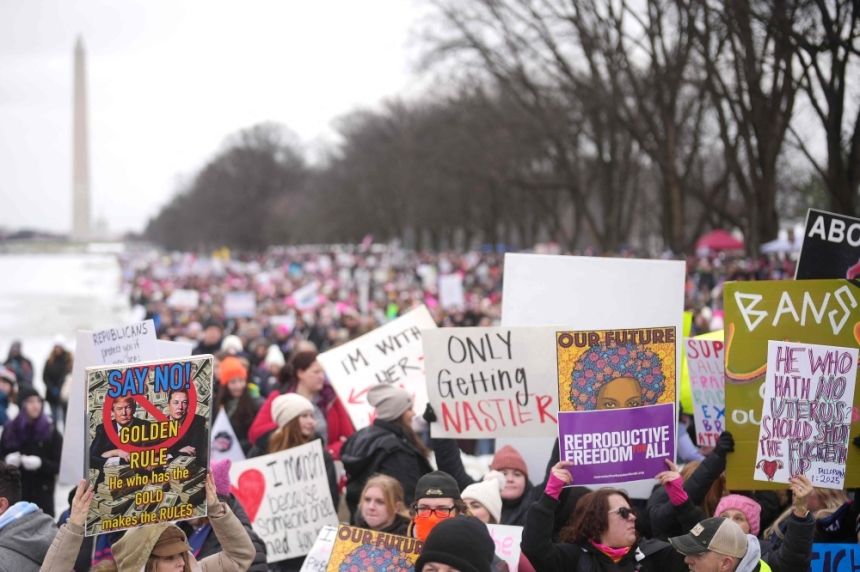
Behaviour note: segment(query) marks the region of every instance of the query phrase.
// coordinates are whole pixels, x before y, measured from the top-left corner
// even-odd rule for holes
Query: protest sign
[[[689,374],[686,359],[686,352],[681,352],[681,364],[679,370],[679,396],[678,401],[683,409],[687,411],[692,411],[693,407],[692,396],[689,381]],[[693,314],[691,311],[684,311],[682,336],[685,340],[690,337],[692,328]]]
[[[225,317],[230,318],[243,318],[254,317],[256,313],[256,297],[253,292],[243,291],[241,292],[229,292],[224,295],[224,309]]]
[[[502,305],[502,326],[538,326],[553,325],[581,330],[611,328],[637,328],[645,324],[674,325],[676,333],[682,331],[686,269],[684,261],[673,261],[522,254],[505,254]],[[545,469],[545,451],[553,445],[549,441],[520,450],[526,458],[530,470],[540,475]],[[648,498],[654,481],[649,480],[638,485],[629,483],[624,486],[634,498]],[[679,362],[681,345],[677,343],[675,363]],[[497,441],[497,448],[506,443],[503,438]]]
[[[463,286],[463,276],[458,273],[440,275],[438,282],[439,304],[445,309],[462,309],[465,305],[465,298]]]
[[[341,524],[338,528],[326,570],[328,572],[339,572],[343,570],[387,570],[402,572],[414,570],[415,563],[420,556],[423,543],[417,539]]]
[[[75,355],[68,408],[68,412],[81,412],[85,410],[86,394],[85,371],[87,367],[134,362],[160,358],[159,352],[160,342],[156,337],[153,319],[143,321],[97,331],[78,330],[76,337]],[[78,414],[66,415],[59,479],[61,483],[69,484],[78,482],[84,475],[84,455],[81,448],[84,441],[85,427],[83,416]]]
[[[414,396],[413,410],[420,414],[426,406],[427,398],[423,360],[422,331],[437,327],[426,306],[421,306],[358,338],[319,355],[318,360],[347,410],[356,429],[368,426],[372,421],[373,409],[367,401],[367,392],[378,383],[394,384],[405,389]]]
[[[810,572],[855,572],[860,569],[860,544],[842,544],[814,543],[812,549]]]
[[[520,547],[523,527],[519,526],[492,524],[487,524],[488,531],[496,546],[495,553],[499,558],[507,563],[510,571],[517,571],[519,568],[519,562],[521,550]]]
[[[729,457],[726,471],[728,488],[738,490],[777,489],[785,485],[754,480],[753,475],[759,442],[759,425],[761,421],[763,384],[767,366],[768,340],[777,340],[843,347],[857,347],[860,335],[860,289],[845,280],[805,280],[801,281],[776,281],[730,282],[724,286],[725,330],[726,426],[735,439],[735,450]],[[860,455],[848,453],[845,486],[851,488],[860,486]],[[853,407],[858,407],[858,396],[855,391]]]
[[[558,408],[555,383],[555,328],[513,328],[491,327],[487,328],[450,328],[428,329],[423,332],[423,339],[428,398],[439,420],[431,425],[431,434],[437,438],[493,438],[501,436],[555,436],[557,432],[556,412]]]
[[[764,386],[763,404],[754,479],[780,483],[789,483],[789,477],[805,474],[814,486],[838,489],[844,489],[845,463],[848,452],[858,353],[858,349],[774,341],[768,342],[767,369]]]
[[[183,289],[176,289],[168,297],[166,302],[168,307],[180,310],[193,310],[197,308],[199,303],[199,293],[197,290]]]
[[[337,530],[337,526],[324,526],[320,531],[313,545],[307,555],[299,572],[325,572],[332,550]]]
[[[314,441],[275,453],[249,459],[232,465],[230,471],[231,491],[238,499],[248,515],[254,530],[267,545],[267,562],[271,563],[308,554],[322,528],[327,525],[337,525],[338,520],[330,494],[321,440]]]
[[[693,403],[693,410],[689,412],[694,416],[698,446],[714,447],[720,434],[725,428],[725,390],[723,341],[698,338],[692,338],[685,341],[687,363]]]
[[[245,455],[225,410],[222,408],[218,413],[212,425],[211,436],[211,460],[216,461],[224,459],[228,459],[234,462],[245,460]]]
[[[674,433],[675,411],[673,403],[637,407],[632,415],[631,410],[615,409],[574,412],[559,412],[559,437],[560,459],[574,462],[571,470],[574,485],[601,485],[640,480],[653,477],[666,468],[665,459],[675,460],[675,444]]]
[[[651,327],[646,328],[607,330],[563,331],[556,333],[557,348],[559,411],[588,411],[598,409],[614,409],[675,402],[676,379],[677,335],[674,327]]]
[[[795,279],[860,278],[860,218],[852,217],[815,209],[808,209],[802,247],[795,274]]]
[[[287,297],[287,304],[295,308],[300,311],[307,311],[315,309],[320,303],[321,296],[319,292],[320,283],[315,281],[300,288]]]
[[[95,484],[95,493],[87,520],[86,535],[123,530],[143,525],[206,516],[205,480],[208,471],[209,411],[212,399],[213,357],[204,355],[170,361],[158,361],[87,368],[86,447],[86,466],[90,481]]]

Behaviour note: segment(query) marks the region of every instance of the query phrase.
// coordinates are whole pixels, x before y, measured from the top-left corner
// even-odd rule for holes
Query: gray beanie
[[[399,418],[408,410],[412,407],[413,401],[412,397],[408,392],[404,390],[389,384],[378,384],[368,391],[367,397],[368,403],[375,408],[377,417],[382,420],[389,421],[393,421]]]

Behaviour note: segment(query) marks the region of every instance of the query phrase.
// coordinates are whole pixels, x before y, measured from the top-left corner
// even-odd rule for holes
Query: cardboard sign
[[[808,210],[802,247],[796,270],[795,279],[860,278],[860,219],[848,216],[815,209]]]
[[[166,302],[168,307],[180,310],[193,310],[197,308],[199,304],[199,293],[197,290],[183,289],[176,289],[168,297]]]
[[[686,267],[684,261],[673,261],[522,254],[506,254],[504,265],[504,290],[502,300],[502,326],[536,326],[553,325],[576,329],[638,328],[644,324],[674,326],[676,332],[682,332]],[[548,438],[547,442],[520,448],[535,475],[545,471],[546,452],[552,445]],[[654,482],[650,479],[638,484],[629,483],[624,486],[634,498],[649,498]],[[681,344],[677,343],[675,363],[679,363]],[[497,448],[505,442],[500,439]]]
[[[810,572],[854,572],[860,568],[860,544],[840,544],[814,543],[812,549],[811,563]]]
[[[496,546],[495,553],[499,558],[505,561],[508,565],[509,570],[514,572],[519,569],[519,562],[521,551],[520,546],[523,528],[520,526],[516,526],[493,524],[486,524],[489,532]]]
[[[212,425],[210,455],[211,461],[215,461],[227,459],[233,462],[237,462],[245,460],[245,455],[225,410],[221,407]]]
[[[224,295],[224,307],[225,317],[230,318],[241,318],[254,317],[256,314],[256,295],[252,292],[229,292]]]
[[[347,410],[356,430],[366,427],[372,422],[373,408],[367,401],[367,392],[378,383],[395,384],[413,394],[414,398],[413,410],[420,414],[426,406],[427,398],[423,360],[422,331],[437,327],[426,306],[421,306],[358,338],[319,355],[318,360]]]
[[[697,445],[704,447],[714,447],[720,434],[726,428],[725,415],[724,341],[720,340],[711,340],[699,338],[692,338],[685,341],[687,363],[694,408],[691,412],[694,416],[697,439]]]
[[[300,572],[325,572],[332,550],[337,530],[336,526],[324,526],[320,531],[317,538],[302,564]]]
[[[735,440],[735,450],[727,459],[727,487],[737,490],[778,489],[786,485],[753,480],[759,442],[759,425],[761,421],[763,384],[767,367],[768,341],[776,340],[850,348],[860,345],[860,289],[845,280],[729,282],[724,288],[726,331],[725,361],[727,425]],[[851,451],[847,457],[845,488],[860,487],[860,456]],[[853,407],[860,405],[855,391]],[[858,433],[852,427],[852,437]]]
[[[653,478],[656,474],[666,469],[665,459],[675,460],[675,440],[674,435],[675,413],[674,404],[662,404],[636,408],[633,415],[630,410],[599,410],[580,412],[559,412],[559,443],[561,459],[575,463],[571,470],[574,485],[601,485]]]
[[[87,368],[86,447],[88,452],[86,466],[90,481],[95,484],[95,495],[87,518],[86,536],[122,530],[144,525],[206,516],[205,478],[208,472],[209,410],[212,399],[213,357],[205,355],[171,361],[161,361]]]
[[[465,299],[462,274],[454,273],[453,274],[441,275],[438,281],[439,302],[443,309],[462,309],[465,305]]]
[[[842,490],[844,486],[845,464],[848,452],[858,353],[857,348],[850,348],[772,341],[768,343],[767,371],[765,380],[762,412],[754,479],[789,484],[789,477],[805,474],[815,486]]]
[[[78,330],[76,337],[75,356],[72,375],[72,385],[69,398],[68,412],[81,412],[85,410],[86,394],[85,369],[94,366],[127,363],[160,358],[160,343],[168,343],[156,339],[154,322],[150,320],[143,321],[97,331]],[[68,484],[76,483],[85,476],[84,467],[84,455],[81,448],[85,438],[84,418],[80,415],[66,415],[59,479],[61,483]]]
[[[416,539],[356,527],[342,524],[338,527],[335,540],[325,572],[339,572],[343,570],[387,570],[405,572],[414,570],[414,566],[420,556],[423,543]]]
[[[267,562],[271,563],[308,554],[322,528],[328,525],[337,525],[337,516],[330,494],[321,441],[315,440],[309,443],[275,453],[249,459],[232,465],[230,471],[231,491],[238,499],[248,515],[254,530],[267,545]]]
[[[555,356],[555,328],[513,328],[493,327],[489,328],[441,328],[424,330],[423,338],[428,398],[440,421],[430,425],[432,435],[437,438],[493,438],[501,436],[554,436],[557,432],[557,402]]]

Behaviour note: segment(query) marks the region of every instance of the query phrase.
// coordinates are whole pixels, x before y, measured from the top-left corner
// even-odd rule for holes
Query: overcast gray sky
[[[74,39],[81,33],[87,50],[92,218],[104,217],[112,231],[137,230],[170,199],[179,179],[191,177],[232,132],[262,121],[277,121],[293,129],[308,147],[319,149],[333,140],[331,120],[358,107],[377,105],[384,98],[408,91],[413,82],[411,68],[416,56],[408,38],[418,22],[417,0],[245,0],[239,1],[145,0],[0,0],[0,228],[30,227],[65,232],[71,228],[72,69]]]

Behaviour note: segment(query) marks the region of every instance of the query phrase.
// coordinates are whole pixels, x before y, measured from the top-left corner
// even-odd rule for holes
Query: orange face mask
[[[440,517],[434,511],[430,516],[426,517],[415,516],[413,521],[414,525],[414,533],[415,537],[423,542],[425,542],[431,530],[440,522],[451,517]]]

